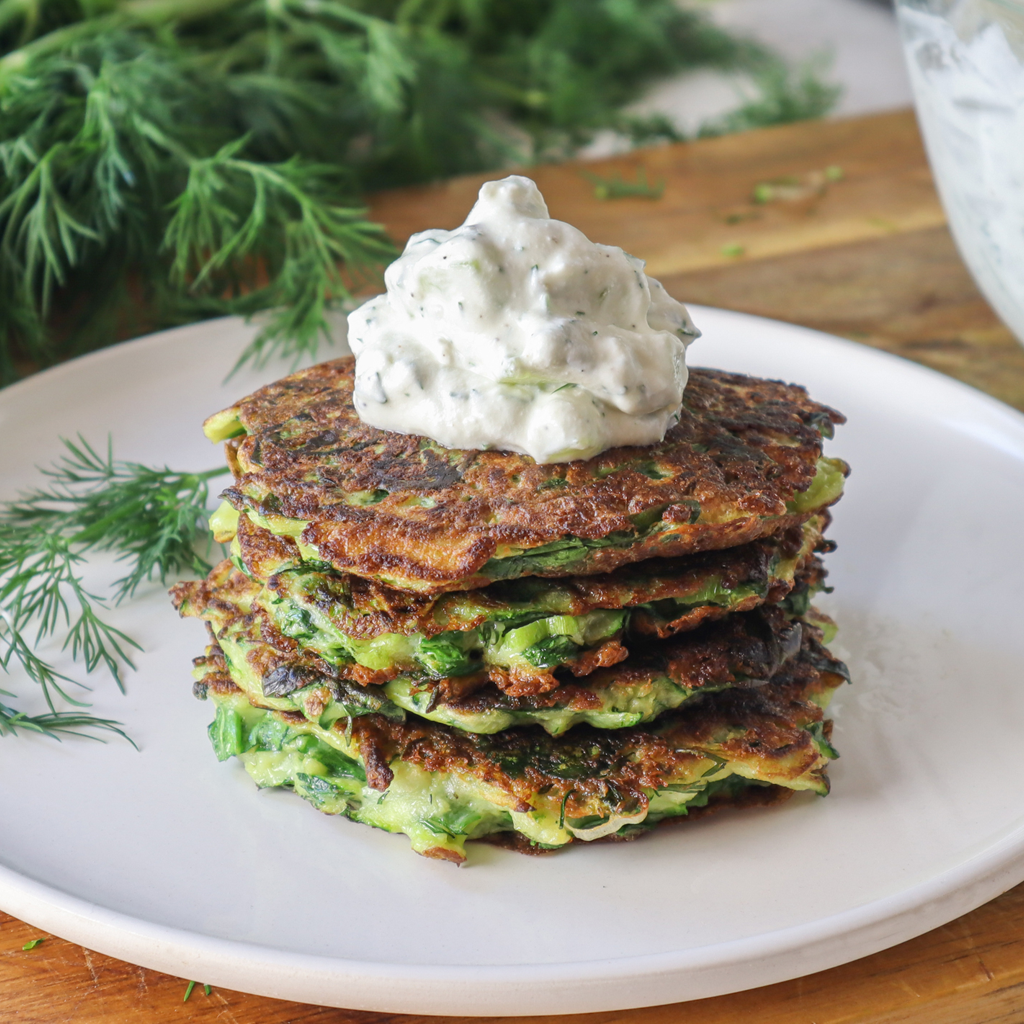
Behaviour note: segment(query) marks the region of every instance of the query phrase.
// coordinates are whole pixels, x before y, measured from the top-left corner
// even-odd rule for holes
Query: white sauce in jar
[[[507,450],[528,454],[541,464],[589,458],[613,446],[656,444],[677,420],[687,376],[685,349],[698,334],[684,307],[644,272],[644,262],[616,247],[593,243],[571,225],[552,219],[533,180],[514,176],[485,184],[464,225],[451,231],[436,229],[412,235],[402,256],[385,271],[387,291],[349,314],[349,343],[356,357],[355,408],[365,422],[382,429],[427,436],[450,448]]]
[[[898,10],[917,107],[917,114],[940,195],[958,248],[987,299],[1020,341],[1024,341],[1024,46],[1019,5],[1000,6],[965,0],[941,15],[900,5]]]

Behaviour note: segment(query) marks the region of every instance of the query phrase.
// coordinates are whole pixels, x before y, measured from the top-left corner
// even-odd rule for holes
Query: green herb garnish
[[[22,951],[29,951],[35,948],[45,941],[45,938],[35,938],[25,943],[22,947]]]
[[[829,184],[842,180],[844,176],[842,168],[832,165],[823,170],[815,170],[799,175],[785,175],[757,183],[752,191],[751,199],[753,203],[761,205],[778,201],[796,202],[826,195]]]
[[[191,995],[196,983],[195,981],[190,981],[187,986],[184,997],[183,998],[183,1002],[187,1002]]]
[[[0,506],[0,666],[7,672],[16,661],[41,688],[51,713],[32,717],[0,705],[0,735],[25,730],[57,735],[92,727],[121,733],[117,723],[80,712],[59,712],[56,702],[61,699],[79,709],[88,706],[68,692],[69,686],[84,686],[56,669],[35,651],[46,638],[63,636],[62,647],[91,672],[103,666],[123,690],[122,669],[132,666],[131,649],[140,645],[104,619],[108,606],[134,594],[144,582],[157,577],[162,581],[180,569],[205,574],[211,566],[195,544],[209,535],[206,523],[209,478],[228,472],[226,468],[199,473],[182,473],[114,459],[109,445],[103,456],[80,437],[77,442],[61,439],[67,453],[43,471],[49,486],[30,491]],[[113,584],[110,598],[86,587],[82,573],[87,552],[114,551],[129,571]]]
[[[83,729],[99,729],[114,732],[131,742],[130,738],[119,727],[121,723],[83,713],[69,712],[59,712],[30,716],[0,703],[0,736],[9,735],[16,735],[19,729],[59,738],[61,734],[82,735],[93,740],[99,738],[82,732]],[[2,694],[10,696],[9,691],[0,691]]]

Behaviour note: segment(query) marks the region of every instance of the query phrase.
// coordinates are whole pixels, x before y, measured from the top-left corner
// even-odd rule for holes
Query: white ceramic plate
[[[835,704],[837,762],[830,798],[798,797],[777,809],[724,814],[656,833],[636,843],[576,847],[549,858],[527,858],[477,844],[465,869],[412,855],[406,839],[319,814],[289,793],[256,790],[238,763],[217,764],[204,734],[210,707],[190,697],[190,659],[205,643],[200,623],[179,620],[156,585],[115,617],[145,648],[124,697],[98,679],[94,710],[122,721],[141,746],[33,737],[0,740],[0,907],[39,927],[134,963],[212,984],[303,1001],[380,1011],[498,1015],[608,1010],[710,996],[818,971],[898,943],[962,914],[1024,879],[1024,533],[1024,417],[960,383],[875,351],[796,327],[712,309],[693,310],[706,335],[692,351],[693,362],[801,382],[850,417],[829,450],[853,464],[847,495],[836,509],[829,609],[842,626],[837,647],[855,676]],[[58,453],[57,435],[79,432],[101,444],[109,431],[121,457],[191,469],[216,465],[222,456],[201,437],[200,421],[282,367],[221,383],[250,332],[237,322],[221,320],[111,348],[37,376],[0,394],[1,483],[6,494],[34,480],[34,466]],[[3,687],[27,694],[30,684],[14,678]]]

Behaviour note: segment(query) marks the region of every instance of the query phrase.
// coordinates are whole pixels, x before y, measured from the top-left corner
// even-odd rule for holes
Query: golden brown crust
[[[557,738],[527,726],[492,735],[474,735],[412,717],[402,724],[373,714],[354,720],[352,726],[361,750],[372,749],[375,759],[391,763],[400,758],[427,771],[470,775],[502,791],[528,810],[538,793],[560,800],[568,817],[584,816],[593,800],[610,801],[623,814],[647,805],[646,793],[664,787],[673,777],[706,763],[708,756],[722,757],[742,773],[778,783],[809,781],[827,791],[826,760],[808,729],[823,722],[823,712],[812,697],[841,683],[841,677],[815,666],[813,656],[801,656],[787,663],[770,683],[760,688],[728,690],[699,697],[648,725],[619,730],[601,730],[582,725]],[[343,732],[347,726],[339,722],[332,727]]]
[[[801,387],[698,368],[691,372],[679,423],[655,446],[612,449],[586,461],[540,466],[527,456],[507,452],[448,450],[426,438],[378,430],[360,421],[351,404],[353,361],[350,357],[314,366],[261,389],[234,407],[248,432],[231,453],[240,475],[225,495],[238,507],[309,522],[301,539],[337,568],[358,575],[403,581],[402,586],[431,592],[485,585],[492,577],[481,571],[490,559],[572,537],[598,541],[618,532],[635,532],[640,515],[659,517],[666,530],[641,542],[592,550],[586,572],[599,572],[658,555],[671,556],[738,545],[782,530],[807,518],[788,514],[786,504],[811,484],[821,452],[821,431],[843,420],[840,414],[809,399]]]
[[[559,680],[557,687],[516,693],[506,687],[502,677],[456,695],[437,691],[435,705],[444,705],[462,712],[479,713],[495,707],[518,711],[541,710],[558,707],[584,710],[602,707],[599,692],[613,686],[632,687],[641,694],[659,679],[667,678],[690,692],[711,691],[733,686],[750,687],[762,685],[773,678],[786,661],[804,647],[821,656],[820,630],[805,622],[790,623],[779,609],[770,606],[753,613],[735,615],[666,641],[641,644],[629,662],[598,670],[576,681]],[[425,683],[423,689],[434,690],[434,683]]]
[[[429,858],[448,861],[460,866],[465,862],[466,856],[456,850],[442,847],[433,847],[422,851],[422,855]]]
[[[227,662],[220,648],[215,641],[207,647],[204,655],[194,658],[193,663],[194,669],[203,671],[201,681],[196,684],[193,689],[201,691],[201,696],[205,697],[208,690],[224,695],[242,692],[232,679],[228,670]]]
[[[540,669],[516,666],[508,668],[490,665],[487,669],[487,676],[503,692],[511,696],[525,696],[548,693],[560,687],[562,681],[556,674],[556,668]],[[568,670],[577,677],[586,676],[600,668],[616,665],[629,657],[629,650],[617,639],[611,639],[568,660],[557,668]]]
[[[247,608],[258,589],[250,579],[233,568],[231,563],[226,560],[216,564],[205,579],[182,581],[172,586],[169,591],[173,606],[183,615],[197,615],[202,611],[216,612],[228,617],[237,616],[240,607]]]
[[[785,662],[766,685],[702,694],[649,725],[619,730],[602,730],[580,725],[561,737],[551,737],[534,727],[520,727],[490,736],[471,734],[413,717],[401,723],[373,713],[348,722],[336,721],[331,728],[352,737],[363,760],[369,785],[383,792],[393,781],[392,767],[399,759],[429,772],[444,772],[475,779],[503,794],[508,807],[525,814],[541,802],[560,811],[565,821],[586,820],[588,815],[642,815],[652,792],[684,780],[708,778],[724,763],[736,775],[788,788],[812,788],[826,793],[828,756],[814,735],[827,739],[831,730],[820,706],[821,698],[843,681],[826,653],[809,634],[799,654]],[[209,652],[208,685],[219,685],[225,665]],[[734,799],[737,804],[756,803],[782,795],[752,791]],[[288,722],[305,722],[298,713],[274,712]]]
[[[296,542],[290,537],[276,535],[271,532],[256,525],[246,515],[239,515],[236,536],[242,560],[249,574],[261,580],[267,580],[285,568],[295,566],[301,562],[301,556]],[[370,581],[362,581],[369,587],[376,586]]]
[[[694,620],[692,628],[662,639],[640,634],[609,641],[556,669],[513,672],[493,664],[474,674],[447,679],[424,678],[416,685],[434,694],[434,700],[469,710],[483,710],[502,696],[511,709],[520,710],[566,705],[581,709],[600,705],[593,690],[619,682],[645,686],[662,675],[691,690],[735,684],[738,677],[763,680],[770,677],[780,661],[786,643],[800,643],[800,627],[791,627],[778,605],[764,605],[755,613],[730,613],[721,607]],[[224,561],[204,580],[178,584],[171,593],[181,613],[204,617],[216,623],[215,637],[229,635],[247,645],[246,660],[257,679],[291,680],[296,686],[345,678],[364,686],[380,685],[409,672],[398,665],[386,670],[372,670],[351,662],[334,666],[275,627],[264,607],[255,600],[260,594],[259,585]],[[823,571],[815,558],[808,572]],[[586,682],[570,682],[569,673]]]
[[[795,585],[771,575],[770,564],[780,556],[794,557],[806,543],[808,547],[822,546],[821,534],[827,514],[776,535],[735,548],[700,553],[675,559],[656,558],[601,574],[563,577],[557,581],[563,614],[578,616],[597,610],[611,610],[672,599],[685,600],[697,594],[716,576],[725,591],[751,585],[757,589],[769,587],[764,595],[752,594],[746,599],[728,607],[703,603],[670,620],[637,610],[630,626],[634,632],[664,637],[736,611],[746,611],[766,601],[777,604]],[[457,592],[429,595],[406,592],[350,574],[338,574],[324,580],[322,600],[325,608],[345,609],[344,632],[356,639],[370,639],[385,633],[420,633],[429,637],[448,630],[456,607],[460,629],[476,628],[517,594],[515,582],[499,583],[473,593],[479,612],[475,618],[466,617],[462,596]],[[268,589],[284,597],[285,579],[279,576],[266,576],[259,570],[280,564],[274,554],[287,538],[276,537],[241,516],[239,535],[242,562],[251,575],[267,580]],[[824,571],[817,559],[806,558],[799,564],[797,583],[809,583],[823,577]]]

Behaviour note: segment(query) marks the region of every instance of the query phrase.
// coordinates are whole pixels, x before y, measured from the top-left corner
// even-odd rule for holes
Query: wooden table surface
[[[836,122],[808,123],[644,151],[585,167],[592,174],[635,180],[638,167],[665,186],[662,198],[599,200],[575,163],[532,170],[555,217],[571,221],[597,241],[618,244],[648,261],[648,271],[683,301],[731,308],[811,326],[893,352],[950,374],[1024,410],[1024,350],[1000,323],[970,280],[948,234],[911,113],[900,113]],[[673,1006],[558,1018],[576,1024],[727,1024],[755,1017],[760,1024],[970,1024],[1024,1021],[1024,884],[962,918],[888,951],[818,974],[761,989]],[[0,1024],[161,1024],[172,1021],[236,1024],[357,1024],[448,1020],[326,1009],[197,986],[185,1003],[186,981],[138,968],[50,936],[30,951],[21,947],[40,932],[0,913]],[[456,226],[470,208],[482,176],[377,196],[372,211],[399,240],[426,226]]]

